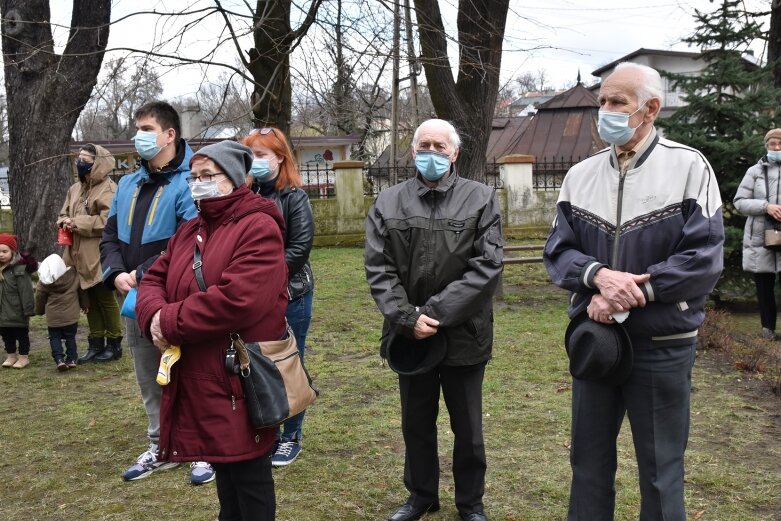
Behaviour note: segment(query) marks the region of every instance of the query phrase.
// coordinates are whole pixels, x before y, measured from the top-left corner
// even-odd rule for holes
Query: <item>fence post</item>
[[[529,223],[524,210],[530,208],[534,203],[532,166],[535,160],[534,155],[512,154],[500,158],[497,162],[500,166],[500,179],[506,193],[507,209],[507,219],[505,226],[509,227],[522,226]]]
[[[337,201],[337,233],[362,233],[364,229],[365,212],[364,208],[363,175],[364,161],[335,161],[332,166],[335,178],[334,183],[335,196]]]

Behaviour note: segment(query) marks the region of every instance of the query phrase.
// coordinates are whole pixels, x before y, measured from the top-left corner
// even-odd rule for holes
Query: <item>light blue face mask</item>
[[[416,168],[425,180],[433,182],[437,181],[443,177],[450,169],[450,156],[446,154],[426,150],[416,151],[415,164]]]
[[[767,157],[769,161],[777,162],[781,163],[781,151],[769,151],[771,150],[767,151]]]
[[[156,141],[158,134],[150,131],[137,131],[137,133],[133,138],[136,150],[143,159],[150,160],[156,156],[163,148],[158,146]]]
[[[645,104],[643,104],[637,110],[632,113],[599,111],[598,116],[598,131],[599,135],[605,142],[619,146],[623,145],[630,141],[638,127],[633,128],[629,126],[629,118],[641,110]]]
[[[267,179],[271,174],[269,160],[265,159],[260,159],[254,158],[250,172],[254,179],[261,181]]]

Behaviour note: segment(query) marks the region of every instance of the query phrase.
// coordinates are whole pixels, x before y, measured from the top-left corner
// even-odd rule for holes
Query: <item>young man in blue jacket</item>
[[[189,161],[193,152],[181,136],[179,115],[168,103],[156,101],[144,105],[135,111],[134,117],[137,133],[133,139],[141,161],[138,169],[120,179],[100,245],[104,284],[124,295],[137,286],[144,273],[166,247],[169,240],[180,224],[198,215],[187,182],[189,175]],[[122,476],[127,481],[141,479],[156,471],[175,467],[179,464],[159,463],[157,459],[160,425],[160,411],[161,389],[156,380],[161,353],[141,332],[135,319],[124,317],[126,331],[126,338],[133,357],[136,376],[148,419],[148,435],[151,445]],[[214,480],[214,471],[205,462],[196,462],[192,464],[191,481],[195,484]]]
[[[587,318],[599,323],[612,325],[621,320],[630,340],[633,365],[622,379],[584,376],[572,368],[580,345],[568,345],[573,377],[571,452],[572,479],[568,521],[613,520],[615,497],[616,441],[624,416],[628,414],[635,446],[641,494],[640,520],[684,520],[684,453],[688,439],[691,372],[694,361],[697,330],[703,320],[705,299],[715,286],[722,270],[723,223],[719,190],[711,166],[698,150],[661,138],[654,127],[663,95],[661,78],[653,68],[624,62],[604,81],[600,90],[599,135],[612,146],[572,167],[563,182],[557,206],[557,216],[544,251],[545,265],[554,283],[573,292],[568,316],[578,322]]]

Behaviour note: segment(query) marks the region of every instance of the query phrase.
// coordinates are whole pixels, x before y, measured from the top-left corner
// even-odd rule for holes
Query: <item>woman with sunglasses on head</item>
[[[286,316],[288,322],[294,333],[302,362],[304,361],[306,337],[311,319],[314,282],[309,259],[314,233],[314,219],[307,194],[301,187],[303,183],[287,140],[282,132],[275,128],[254,129],[241,142],[252,150],[254,158],[248,183],[254,192],[275,201],[283,216],[285,222],[284,241],[289,280],[288,287],[289,299]],[[285,466],[295,461],[301,451],[303,412],[285,421],[278,436],[276,451],[272,459],[272,466]]]

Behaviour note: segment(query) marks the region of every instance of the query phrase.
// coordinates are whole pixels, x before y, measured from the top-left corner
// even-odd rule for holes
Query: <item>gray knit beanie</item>
[[[225,140],[199,149],[192,157],[190,161],[190,165],[198,156],[202,156],[212,160],[224,171],[226,175],[233,183],[236,188],[246,183],[246,177],[252,165],[253,159],[253,154],[250,148],[231,140]]]

